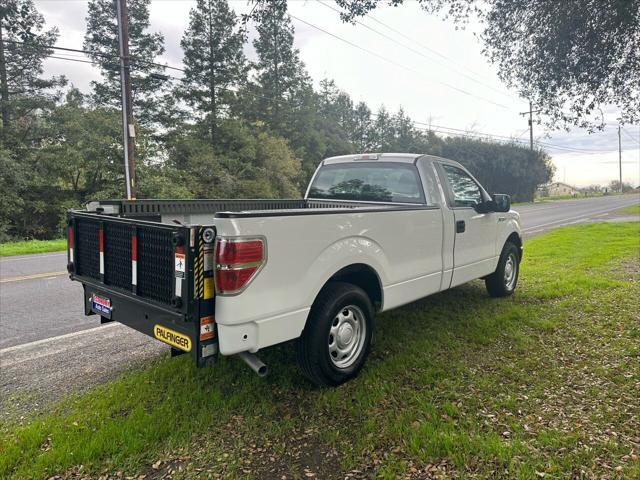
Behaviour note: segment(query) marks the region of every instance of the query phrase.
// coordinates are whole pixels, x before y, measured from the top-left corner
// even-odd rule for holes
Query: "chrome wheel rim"
[[[515,286],[517,275],[518,264],[515,256],[512,252],[507,258],[504,269],[504,282],[505,286],[508,290],[512,290]]]
[[[341,309],[333,319],[330,328],[328,338],[328,346],[329,356],[333,364],[339,368],[346,368],[352,365],[359,356],[363,349],[366,336],[366,323],[363,311],[358,306],[350,305]]]

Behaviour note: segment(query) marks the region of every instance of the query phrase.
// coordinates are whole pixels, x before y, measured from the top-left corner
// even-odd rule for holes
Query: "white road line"
[[[7,283],[22,281],[37,279],[49,279],[68,274],[68,271],[60,271],[58,272],[47,272],[25,275],[0,279],[0,284]]]
[[[117,326],[119,324],[115,322],[88,329],[82,330],[44,339],[34,341],[27,343],[5,348],[5,349],[0,350],[0,355],[2,355],[22,350],[27,348],[45,344],[52,342],[75,337],[87,334],[96,333],[101,330],[103,330]]]
[[[524,232],[529,232],[533,229],[546,227],[552,225],[565,223],[567,224],[571,223],[575,223],[581,220],[595,216],[599,214],[606,213],[629,206],[635,205],[637,203],[635,202],[628,205],[611,206],[604,210],[600,210],[588,213],[574,217],[571,217],[543,224],[536,225],[523,229]]]

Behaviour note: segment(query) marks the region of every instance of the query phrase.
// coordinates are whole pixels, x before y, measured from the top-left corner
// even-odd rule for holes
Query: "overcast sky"
[[[452,23],[426,14],[412,1],[398,8],[385,7],[358,21],[369,26],[344,24],[340,21],[336,12],[314,0],[288,1],[296,31],[296,46],[316,86],[322,78],[331,78],[356,101],[364,101],[375,111],[382,103],[392,112],[402,106],[415,122],[518,138],[528,142],[527,119],[518,113],[528,110],[528,104],[506,88],[497,78],[496,71],[481,54],[481,46],[474,34],[479,26],[471,24],[466,30],[456,30]],[[548,138],[542,126],[534,126],[534,138],[561,147],[582,150],[578,152],[552,148],[547,149],[557,167],[556,180],[582,186],[595,183],[603,185],[618,177],[618,140],[616,123],[617,111],[613,109],[606,113],[609,126],[602,132],[591,134],[577,129],[569,133],[554,133]],[[179,46],[181,36],[188,23],[188,12],[196,3],[190,0],[152,0],[151,29],[164,34],[166,51],[161,61],[174,66],[181,66],[182,52]],[[87,0],[35,0],[49,27],[56,26],[61,31],[57,46],[81,49],[86,25]],[[640,184],[640,128],[628,124],[622,132],[623,181]],[[49,58],[45,65],[46,74],[64,74],[76,87],[88,92],[90,80],[99,78],[98,70],[87,64]],[[229,2],[238,13],[248,11],[246,0]],[[371,52],[367,52],[333,37],[326,31]],[[247,54],[251,58],[254,52],[248,47]],[[335,6],[330,0],[326,5]],[[392,38],[385,38],[374,31]]]

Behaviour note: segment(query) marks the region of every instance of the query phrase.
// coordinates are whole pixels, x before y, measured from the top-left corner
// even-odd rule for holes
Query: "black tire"
[[[485,285],[490,296],[495,297],[505,297],[513,294],[517,284],[519,274],[520,256],[520,252],[517,246],[513,242],[507,241],[504,246],[495,272],[485,278]],[[513,277],[507,276],[505,271],[510,260],[514,268]]]
[[[297,343],[297,359],[302,372],[310,381],[319,386],[337,386],[357,376],[364,365],[369,352],[373,328],[374,310],[370,299],[362,289],[352,284],[340,282],[331,282],[323,289],[313,304],[304,330]],[[338,340],[331,335],[331,330],[337,326],[338,322],[347,323],[349,318],[361,325],[365,325],[364,332],[352,329],[352,333],[356,331],[361,332],[352,336],[348,335],[351,324],[343,329],[348,334],[342,338],[354,338],[357,344],[352,353],[345,361],[353,362],[340,368],[336,363],[341,361],[336,351],[330,352],[332,345],[335,351]],[[359,315],[365,318],[358,319]]]

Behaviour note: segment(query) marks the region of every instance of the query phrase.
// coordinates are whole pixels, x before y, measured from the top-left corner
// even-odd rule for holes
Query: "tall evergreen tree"
[[[273,0],[259,4],[254,15],[258,36],[253,43],[258,59],[255,64],[259,93],[256,97],[256,102],[259,107],[258,111],[271,126],[280,133],[285,129],[285,124],[291,118],[285,118],[295,106],[295,99],[309,89],[309,79],[299,58],[299,52],[294,46],[294,29],[287,14],[287,0]]]
[[[64,77],[55,77],[43,80],[43,60],[52,53],[51,47],[59,36],[56,28],[44,32],[44,19],[35,6],[33,0],[5,0],[0,6],[0,104],[2,128],[0,138],[3,144],[8,143],[10,131],[14,129],[16,144],[24,145],[28,140],[24,134],[33,130],[31,127],[36,118],[33,114],[53,106],[56,95],[53,89],[65,83]],[[12,127],[20,126],[20,133]]]
[[[162,34],[149,32],[149,7],[151,0],[128,0],[128,11],[132,88],[134,117],[144,125],[149,125],[157,119],[162,103],[162,97],[165,92],[165,81],[150,75],[165,70],[151,63],[164,52],[164,38]],[[87,26],[84,42],[84,46],[93,62],[101,68],[102,81],[92,81],[94,102],[98,105],[120,108],[121,102],[118,31],[116,6],[114,0],[90,0],[88,7]]]
[[[394,142],[395,131],[392,118],[387,109],[382,105],[377,112],[375,121],[373,123],[371,135],[372,145],[377,151],[389,151],[391,146]]]
[[[359,102],[356,106],[354,112],[354,126],[350,136],[350,140],[356,147],[357,151],[362,153],[371,149],[371,136],[372,128],[371,111],[367,105],[363,102]]]
[[[229,7],[227,0],[198,0],[195,8],[191,9],[189,27],[185,32],[181,42],[184,53],[185,78],[178,92],[180,96],[202,116],[206,123],[211,143],[215,142],[219,117],[226,114],[233,97],[229,87],[237,86],[246,78],[247,70],[246,59],[243,52],[243,45],[246,39],[245,31],[238,27],[236,15]]]

